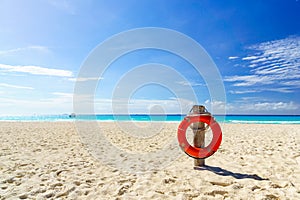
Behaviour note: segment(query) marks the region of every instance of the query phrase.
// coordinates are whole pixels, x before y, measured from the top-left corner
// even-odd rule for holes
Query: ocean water
[[[225,123],[249,123],[268,124],[300,124],[300,115],[228,115],[226,116],[225,117]],[[217,116],[216,119],[218,118]]]
[[[90,121],[88,120],[107,121],[116,121],[114,120],[123,121],[153,121],[162,122],[160,121],[167,122],[178,122],[182,121],[185,115],[94,115],[96,116],[88,115],[83,115],[74,117],[70,117],[67,113],[62,115],[44,115],[22,116],[0,116],[0,121],[66,121],[85,120]],[[252,124],[250,123],[261,124],[300,124],[300,115],[228,115],[224,116],[216,115],[215,118],[217,122],[224,123],[245,123]]]

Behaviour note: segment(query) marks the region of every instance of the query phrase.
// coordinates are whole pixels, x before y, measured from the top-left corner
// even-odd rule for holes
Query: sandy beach
[[[206,168],[199,170],[193,169],[193,160],[178,148],[176,159],[167,161],[167,165],[160,169],[133,173],[122,169],[122,165],[115,167],[93,157],[82,141],[74,122],[0,122],[0,200],[9,199],[300,199],[300,125],[250,124],[221,124],[223,135],[223,141],[218,151],[212,156],[206,159]],[[105,122],[100,124],[105,135],[113,143],[119,142],[120,151],[124,151],[123,158],[106,152],[106,156],[126,165],[127,156],[136,153],[154,152],[166,145],[167,138],[177,138],[177,123],[167,123],[160,126],[162,134],[151,137],[138,138],[134,135],[122,134],[120,127],[112,122]],[[148,126],[145,122],[139,126]]]

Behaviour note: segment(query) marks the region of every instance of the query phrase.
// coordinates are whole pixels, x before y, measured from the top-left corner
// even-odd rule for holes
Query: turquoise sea
[[[94,115],[96,116],[88,115],[84,115],[73,117],[67,114],[63,114],[61,115],[44,115],[22,116],[0,116],[0,121],[65,121],[86,120],[109,121],[116,121],[114,120],[123,121],[154,121],[161,122],[159,121],[168,122],[179,122],[183,119],[185,115],[143,115],[139,114],[135,115]],[[227,115],[223,116],[219,115],[216,115],[215,118],[218,122],[225,123],[247,123],[252,124],[250,123],[269,124],[300,124],[300,115]]]

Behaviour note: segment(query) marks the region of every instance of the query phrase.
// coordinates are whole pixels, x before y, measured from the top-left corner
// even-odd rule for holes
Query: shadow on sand
[[[246,174],[236,173],[223,169],[219,167],[209,166],[205,165],[204,167],[194,167],[195,170],[205,170],[210,171],[218,175],[225,176],[231,176],[237,179],[252,179],[261,181],[264,180],[270,180],[266,178],[263,178],[255,174]]]

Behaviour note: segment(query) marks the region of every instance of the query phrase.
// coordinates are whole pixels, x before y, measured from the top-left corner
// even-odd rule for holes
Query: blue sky
[[[210,1],[206,0],[190,1],[163,1],[157,0],[149,1],[143,0],[139,1],[55,0],[27,0],[1,0],[0,8],[0,115],[60,114],[73,112],[72,100],[75,81],[82,64],[92,50],[102,42],[113,35],[130,29],[146,27],[160,27],[176,30],[192,38],[203,46],[218,67],[226,90],[226,101],[212,101],[203,78],[195,75],[189,63],[167,52],[156,50],[148,50],[133,52],[116,60],[100,79],[98,88],[95,93],[95,113],[112,113],[111,100],[120,80],[131,70],[138,66],[149,63],[159,63],[175,68],[185,79],[175,79],[161,72],[154,72],[159,77],[167,79],[168,83],[179,84],[175,93],[168,88],[155,84],[144,85],[132,92],[129,102],[118,99],[120,108],[127,104],[131,113],[154,113],[163,111],[169,113],[185,112],[195,103],[225,107],[228,114],[300,114],[300,13],[300,4],[299,0],[231,1]],[[185,95],[186,85],[192,86],[197,96],[197,101]],[[131,84],[129,79],[125,84]],[[180,109],[180,105],[185,107]]]

